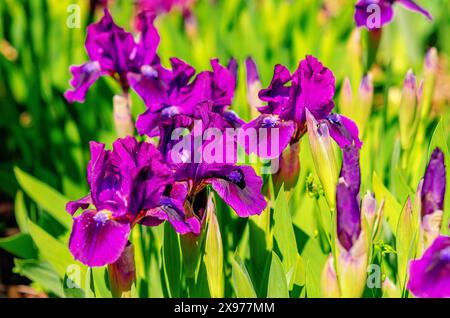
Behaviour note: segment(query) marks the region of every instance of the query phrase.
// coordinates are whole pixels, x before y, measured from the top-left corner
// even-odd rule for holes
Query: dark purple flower
[[[143,76],[149,76],[155,80],[160,77],[163,77],[164,70],[160,64],[156,52],[159,41],[159,37],[157,32],[153,25],[154,16],[144,13],[138,16],[141,22],[142,28],[139,42],[135,42],[133,35],[127,32],[115,24],[108,10],[105,9],[103,18],[97,23],[89,26],[87,32],[87,36],[85,45],[90,61],[80,66],[75,66],[71,67],[73,78],[70,83],[73,88],[65,93],[66,99],[70,102],[78,101],[83,102],[86,94],[91,85],[101,76],[106,75],[114,77],[122,87],[123,91],[127,91],[129,87],[128,78],[129,74],[143,74]]]
[[[421,258],[417,260],[411,261],[409,271],[409,277],[408,288],[416,297],[429,298],[446,298],[450,297],[450,237],[446,236],[439,236],[434,241],[430,247],[425,252]]]
[[[444,153],[437,147],[432,154],[426,170],[421,194],[422,206],[422,217],[433,213],[437,211],[442,211],[443,209],[446,184],[446,169],[444,161]]]
[[[172,118],[178,116],[189,117],[193,119],[201,119],[198,106],[206,103],[211,104],[213,112],[219,114],[228,122],[230,127],[240,126],[244,123],[235,113],[228,109],[232,102],[236,85],[236,80],[234,72],[235,67],[235,63],[231,62],[228,68],[221,66],[217,60],[211,60],[212,71],[205,71],[198,74],[192,82],[191,79],[196,71],[193,68],[184,62],[178,59],[171,59],[172,69],[166,77],[166,81],[163,85],[153,86],[153,81],[149,82],[141,76],[130,76],[130,82],[139,95],[143,98],[148,108],[138,119],[136,125],[138,132],[152,137],[161,135],[161,124],[165,124],[167,121],[172,122]]]
[[[262,186],[262,178],[257,176],[253,168],[249,166],[239,166],[232,164],[210,164],[202,163],[200,164],[193,163],[189,164],[181,164],[178,168],[175,174],[175,179],[179,182],[184,183],[188,189],[186,199],[193,204],[196,200],[196,196],[209,184],[221,198],[234,209],[235,212],[241,217],[246,217],[260,213],[266,208],[266,202],[261,192]]]
[[[67,211],[73,215],[79,207],[85,210],[81,215],[74,217],[74,222],[69,244],[69,248],[76,259],[90,266],[100,266],[113,263],[120,257],[128,241],[128,237],[131,229],[135,224],[147,218],[149,212],[161,206],[175,206],[164,201],[164,192],[173,182],[173,176],[172,172],[163,161],[160,153],[152,144],[144,142],[139,143],[131,136],[114,142],[112,151],[105,150],[105,145],[95,142],[90,142],[91,154],[91,160],[88,166],[88,182],[91,190],[89,196],[67,204]],[[199,228],[198,221],[183,219],[186,225],[182,228],[177,228],[179,217],[174,220],[173,211],[166,209],[170,215],[160,215],[152,216],[153,226],[165,220],[171,222],[180,233],[198,232]],[[88,209],[91,204],[94,208]]]
[[[336,191],[337,228],[337,233],[340,244],[348,251],[350,250],[361,234],[361,221],[360,200],[359,196],[360,184],[359,150],[355,147],[346,147],[343,152],[343,162],[338,185]]]
[[[418,12],[425,16],[430,20],[432,19],[431,14],[413,1],[411,0],[359,0],[355,6],[355,10],[354,19],[358,27],[365,27],[370,30],[382,28],[380,27],[391,22],[394,16],[393,4],[397,3],[401,4],[410,10]]]
[[[343,116],[330,113],[334,107],[335,79],[333,73],[319,62],[315,57],[307,56],[299,65],[296,71],[291,75],[287,68],[281,65],[276,66],[271,84],[268,88],[260,91],[259,98],[268,104],[258,109],[263,114],[242,127],[246,129],[273,128],[279,128],[279,140],[271,141],[280,143],[275,157],[279,156],[288,144],[296,143],[306,131],[306,109],[312,114],[317,121],[323,121],[329,126],[330,134],[341,147],[355,144],[359,149],[362,145],[358,137],[358,130],[355,123]],[[275,156],[267,156],[268,152],[260,153],[265,144],[259,146],[258,150],[252,149],[245,145],[246,152],[256,152],[260,157],[271,158]]]

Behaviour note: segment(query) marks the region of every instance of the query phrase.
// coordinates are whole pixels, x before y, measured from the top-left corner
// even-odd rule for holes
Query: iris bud
[[[325,196],[331,210],[335,208],[336,186],[338,179],[338,169],[329,131],[326,123],[321,122],[317,122],[313,115],[306,109],[306,114],[308,134],[311,151],[315,167],[323,188]]]
[[[115,263],[108,265],[108,271],[109,275],[110,287],[113,297],[122,298],[131,298],[131,293],[132,287],[135,282],[136,278],[135,268],[134,253],[134,246],[130,243],[129,243],[119,258]]]
[[[326,262],[321,275],[321,286],[322,296],[325,298],[339,298],[340,294],[339,285],[334,265],[334,257],[330,254]]]
[[[350,80],[347,76],[342,84],[339,103],[339,107],[341,114],[348,117],[352,116],[352,113],[354,109],[353,104],[353,96],[351,84]]]
[[[406,150],[410,149],[411,145],[412,145],[419,121],[420,115],[418,99],[416,78],[412,70],[409,70],[405,78],[403,88],[401,102],[399,112],[400,133],[402,148]]]
[[[422,104],[422,117],[426,118],[429,114],[432,102],[435,85],[439,62],[438,51],[434,47],[429,49],[426,55],[424,65],[424,82]]]

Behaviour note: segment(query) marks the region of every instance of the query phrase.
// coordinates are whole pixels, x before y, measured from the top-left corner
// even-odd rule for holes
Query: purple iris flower
[[[424,179],[421,196],[422,204],[422,217],[432,214],[437,211],[443,211],[446,183],[446,170],[444,162],[444,153],[437,147],[433,152],[427,167]]]
[[[112,76],[121,86],[123,91],[127,92],[129,88],[128,77],[132,74],[141,74],[150,78],[157,82],[160,77],[163,78],[166,71],[160,64],[159,58],[156,54],[157,47],[159,43],[159,36],[153,25],[154,16],[144,13],[140,14],[138,18],[141,25],[140,41],[136,42],[132,34],[117,26],[114,22],[108,10],[105,8],[103,18],[97,23],[89,26],[87,32],[87,36],[85,45],[90,61],[82,65],[70,67],[73,77],[70,83],[73,88],[67,91],[64,95],[69,102],[83,102],[88,89],[96,82],[99,77],[106,75]]]
[[[212,71],[206,71],[199,73],[192,81],[195,71],[190,65],[176,58],[171,58],[172,69],[166,78],[165,83],[150,81],[140,75],[134,75],[130,76],[130,82],[136,91],[143,99],[147,107],[146,112],[139,116],[137,120],[136,125],[139,134],[146,135],[152,137],[160,135],[160,125],[168,122],[179,121],[173,117],[200,119],[197,106],[209,102],[212,106],[212,111],[219,114],[233,127],[239,126],[244,123],[235,113],[228,109],[233,100],[236,83],[236,62],[232,59],[228,67],[221,66],[217,59],[211,60]]]
[[[337,223],[337,233],[340,244],[349,252],[360,236],[361,232],[361,222],[360,199],[359,195],[361,179],[359,161],[359,149],[353,146],[346,146],[343,150],[343,161],[338,186],[337,184],[336,195]]]
[[[354,19],[358,27],[365,27],[370,30],[376,29],[380,29],[382,26],[391,22],[394,16],[393,4],[398,3],[409,9],[420,13],[431,20],[432,18],[431,14],[412,0],[359,0],[355,6],[356,10],[355,9]]]
[[[450,237],[446,236],[439,236],[434,241],[430,247],[425,252],[421,258],[410,263],[408,288],[416,297],[431,298],[446,298],[450,297]]]
[[[166,220],[170,222],[178,232],[184,234],[190,232],[199,233],[199,222],[194,218],[186,218],[183,208],[167,196],[174,179],[172,172],[164,162],[160,153],[152,144],[144,142],[139,143],[131,136],[114,142],[112,151],[105,150],[105,145],[95,142],[90,142],[91,156],[87,176],[91,191],[89,195],[77,201],[69,202],[66,208],[69,213],[73,215],[81,207],[84,211],[78,216],[74,217],[73,227],[69,243],[70,250],[76,259],[89,266],[100,266],[113,263],[119,258],[127,244],[131,229],[137,222],[150,226],[155,226]]]
[[[266,202],[261,192],[263,183],[262,178],[257,175],[252,167],[248,166],[239,166],[232,164],[226,164],[189,163],[179,165],[174,176],[178,185],[186,190],[179,191],[171,196],[173,200],[183,201],[193,208],[195,215],[202,221],[206,207],[206,200],[202,202],[202,198],[206,198],[205,191],[207,186],[211,186],[214,191],[241,217],[247,217],[253,215],[260,214],[266,208]]]
[[[289,144],[296,144],[306,131],[306,109],[310,112],[318,122],[324,122],[328,125],[331,137],[336,141],[341,148],[351,145],[361,148],[362,144],[358,137],[358,128],[354,122],[343,116],[331,113],[334,107],[333,99],[335,92],[335,79],[333,73],[325,67],[314,56],[308,56],[300,62],[297,70],[291,75],[288,69],[281,65],[276,65],[273,78],[268,88],[260,91],[258,98],[268,104],[258,108],[261,115],[242,127],[246,129],[254,128],[258,132],[260,128],[269,128],[267,132],[268,138],[258,138],[260,143],[258,149],[251,149],[248,145],[244,145],[247,153],[255,152],[261,157],[271,158],[278,157]],[[272,132],[271,128],[279,128],[279,136],[278,147],[275,147],[275,154],[269,152],[270,146],[266,143],[277,142],[271,138]],[[265,148],[265,154],[260,151]]]

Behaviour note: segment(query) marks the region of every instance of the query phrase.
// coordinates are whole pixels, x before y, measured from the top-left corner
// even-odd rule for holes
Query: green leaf
[[[443,234],[450,235],[450,230],[448,226],[450,219],[450,191],[448,191],[450,184],[450,172],[448,167],[450,167],[450,155],[448,145],[446,141],[446,136],[444,128],[443,120],[441,118],[435,129],[432,137],[430,143],[428,154],[428,159],[430,158],[432,153],[436,148],[440,148],[444,155],[445,163],[446,168],[447,166],[446,181],[446,186],[445,201],[443,219],[442,226],[442,230]]]
[[[29,234],[18,233],[18,234],[8,237],[0,239],[0,248],[2,248],[14,255],[21,258],[27,259],[31,259],[37,257],[37,252],[33,244],[33,240],[31,238]]]
[[[68,229],[72,226],[72,219],[65,209],[66,204],[69,200],[52,188],[16,167],[14,169],[16,177],[20,185],[30,198],[32,198],[36,203],[50,214],[60,223]]]
[[[232,274],[233,286],[235,293],[238,298],[256,298],[256,294],[251,280],[244,263],[240,258],[238,254],[236,254],[231,258]]]
[[[293,279],[297,257],[297,246],[293,227],[290,212],[289,212],[287,199],[284,190],[284,186],[280,190],[274,206],[274,236],[281,254],[283,260],[282,262],[284,270],[287,276],[286,278],[291,288],[293,284]]]
[[[384,215],[392,231],[396,231],[398,222],[401,212],[402,208],[396,199],[388,189],[384,186],[382,182],[377,175],[375,171],[373,174],[373,188],[377,201],[380,202],[384,199],[385,200],[384,211]]]
[[[272,252],[272,257],[269,275],[267,297],[270,298],[289,298],[289,292],[285,273],[283,269],[283,266],[279,258],[276,253]]]
[[[14,271],[21,275],[26,277],[42,286],[45,290],[53,293],[59,297],[64,297],[64,293],[62,285],[62,281],[52,268],[49,263],[43,261],[31,260],[24,260],[14,259],[15,267]]]
[[[30,234],[35,244],[38,248],[41,257],[50,263],[58,275],[62,280],[68,274],[76,275],[76,279],[72,279],[79,287],[83,287],[81,285],[84,281],[87,269],[86,266],[74,260],[73,255],[69,252],[68,247],[61,243],[33,222],[29,221],[28,225],[29,225]]]
[[[164,222],[164,238],[163,251],[164,269],[166,276],[167,284],[170,291],[170,297],[179,297],[181,288],[181,253],[179,239],[178,235],[172,227],[169,222]]]
[[[107,267],[103,266],[105,267],[95,267],[91,268],[94,287],[95,294],[96,298],[111,298],[112,296],[111,292],[108,287],[108,274]]]
[[[16,195],[15,204],[15,218],[19,228],[22,233],[28,233],[28,215],[25,204],[23,192],[19,190]]]

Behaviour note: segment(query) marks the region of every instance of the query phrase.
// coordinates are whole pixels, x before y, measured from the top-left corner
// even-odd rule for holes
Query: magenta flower
[[[393,5],[397,2],[410,10],[418,12],[425,16],[430,20],[432,20],[431,14],[413,1],[414,0],[359,0],[355,6],[355,10],[354,19],[358,27],[365,27],[370,30],[375,29],[379,29],[386,24],[390,23],[394,16],[394,12]]]
[[[73,77],[70,83],[73,88],[67,91],[64,95],[69,102],[77,101],[82,103],[88,90],[99,77],[106,75],[113,76],[121,86],[123,91],[127,92],[129,88],[128,77],[132,74],[141,74],[155,81],[164,76],[165,71],[160,64],[156,52],[159,41],[159,36],[153,25],[153,16],[144,13],[138,16],[142,26],[141,36],[139,42],[135,42],[133,35],[127,32],[115,24],[108,10],[105,8],[103,18],[97,23],[89,26],[87,32],[87,36],[85,45],[90,61],[80,66],[71,66],[71,70]]]
[[[218,60],[211,60],[212,71],[205,71],[200,73],[191,81],[195,73],[194,69],[186,63],[178,59],[171,59],[172,69],[166,77],[165,83],[158,82],[156,86],[154,81],[149,81],[140,75],[129,76],[131,84],[143,99],[148,109],[137,118],[136,126],[139,134],[146,135],[152,137],[160,135],[161,130],[160,126],[168,122],[184,122],[195,119],[201,119],[201,114],[197,111],[200,104],[211,103],[212,111],[219,114],[229,123],[230,127],[240,126],[243,122],[237,115],[227,108],[232,104],[236,82],[236,65],[233,59],[227,68],[219,64]]]
[[[450,237],[444,236],[439,236],[425,252],[421,259],[415,260],[410,263],[408,288],[416,297],[431,298],[446,298],[450,297]]]
[[[247,153],[255,152],[261,157],[271,158],[278,157],[288,145],[296,143],[306,131],[306,109],[310,112],[317,121],[326,123],[329,127],[330,134],[341,148],[353,144],[360,149],[362,144],[358,137],[358,129],[355,123],[346,117],[331,113],[334,107],[335,79],[333,73],[319,62],[315,57],[307,56],[299,65],[296,71],[291,75],[288,69],[281,65],[276,65],[273,78],[269,87],[260,91],[258,98],[268,104],[258,108],[261,114],[258,118],[244,125],[244,129],[252,128],[259,132],[259,128],[279,128],[279,142],[275,154],[271,154],[267,149],[272,149],[265,143],[260,143],[258,149],[251,149],[246,143],[245,148]],[[272,139],[272,129],[268,130],[269,139],[260,138],[259,140],[265,140],[269,143],[277,141]],[[264,155],[260,149],[267,150]]]
[[[132,136],[114,142],[112,151],[106,150],[104,145],[96,142],[91,142],[91,160],[88,166],[88,181],[91,190],[88,196],[76,201],[67,203],[67,211],[73,215],[80,207],[84,210],[81,215],[74,217],[74,222],[69,244],[70,250],[76,259],[89,266],[100,266],[113,263],[119,258],[126,246],[131,229],[136,223],[152,226],[157,225],[166,220],[170,222],[179,233],[199,233],[199,222],[193,218],[186,218],[183,209],[163,195],[169,192],[174,179],[172,172],[163,161],[160,153],[152,144],[144,142],[138,143]]]

